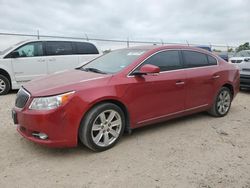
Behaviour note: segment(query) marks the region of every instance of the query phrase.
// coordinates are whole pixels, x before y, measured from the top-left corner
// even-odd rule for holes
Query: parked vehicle
[[[243,88],[250,88],[250,50],[244,50],[235,54],[235,56],[229,59],[229,62],[233,63],[239,68],[240,72],[240,87]]]
[[[222,117],[227,114],[231,106],[231,102],[238,92],[239,88],[239,72],[234,65],[227,63],[208,51],[197,48],[181,46],[151,46],[149,47],[137,47],[113,51],[92,61],[78,69],[56,74],[27,83],[19,90],[12,113],[13,119],[19,133],[27,139],[40,144],[55,147],[69,147],[76,146],[79,140],[89,148],[95,151],[102,151],[110,148],[115,145],[122,135],[125,129],[130,130],[143,126],[202,111],[207,111],[214,116]]]
[[[12,47],[5,50],[0,54],[0,96],[8,93],[10,89],[19,89],[22,84],[36,78],[50,74],[55,72],[64,70],[73,69],[99,56],[99,52],[95,45],[91,43],[87,42],[73,41],[61,41],[35,40],[29,41],[21,42]]]
[[[228,52],[214,52],[214,53],[223,59],[228,62],[229,61]]]

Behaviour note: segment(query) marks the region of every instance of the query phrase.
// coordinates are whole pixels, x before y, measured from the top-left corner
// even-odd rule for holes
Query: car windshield
[[[248,50],[243,50],[245,51],[241,51],[237,53],[236,53],[235,57],[250,57],[250,51]]]
[[[133,62],[139,57],[147,51],[145,50],[127,49],[124,49],[120,50],[116,50],[102,56],[81,67],[82,70],[106,74],[111,74],[116,73],[120,71],[124,68],[126,67]]]

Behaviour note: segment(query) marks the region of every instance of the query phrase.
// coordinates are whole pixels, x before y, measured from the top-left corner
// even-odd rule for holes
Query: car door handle
[[[49,61],[55,61],[56,59],[57,58],[53,58],[49,59]]]
[[[220,78],[220,75],[215,75],[211,78],[216,79]]]
[[[45,62],[45,59],[39,59],[38,62]]]
[[[178,81],[177,80],[176,85],[184,85],[186,83],[183,81]]]

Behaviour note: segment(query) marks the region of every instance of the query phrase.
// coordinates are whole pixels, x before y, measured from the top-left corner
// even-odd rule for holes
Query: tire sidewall
[[[4,77],[6,76],[0,75],[0,79],[4,81],[6,86],[4,91],[2,92],[0,92],[0,95],[4,95],[8,93],[10,89],[10,80],[9,82],[8,78]]]
[[[109,149],[115,145],[118,142],[122,135],[124,131],[125,127],[125,116],[123,111],[117,105],[110,103],[104,103],[102,104],[101,104],[92,108],[86,115],[82,123],[81,124],[81,128],[79,134],[80,138],[85,145],[91,149],[97,151],[103,151]],[[92,137],[92,127],[95,120],[99,114],[107,110],[114,110],[119,113],[119,114],[121,117],[122,125],[120,133],[118,137],[113,143],[108,146],[104,147],[96,145],[93,140]]]

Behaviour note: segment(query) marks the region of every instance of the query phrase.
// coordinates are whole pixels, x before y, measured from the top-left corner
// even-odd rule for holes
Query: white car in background
[[[244,50],[235,54],[233,58],[232,56],[229,60],[229,62],[233,63],[239,68],[240,72],[240,87],[243,88],[250,88],[250,50]]]
[[[19,89],[22,84],[36,78],[54,73],[60,71],[76,68],[101,55],[99,51],[94,44],[88,42],[76,41],[38,40],[33,40],[31,41],[27,41],[21,42],[5,50],[0,53],[0,96],[8,93],[10,89]]]

